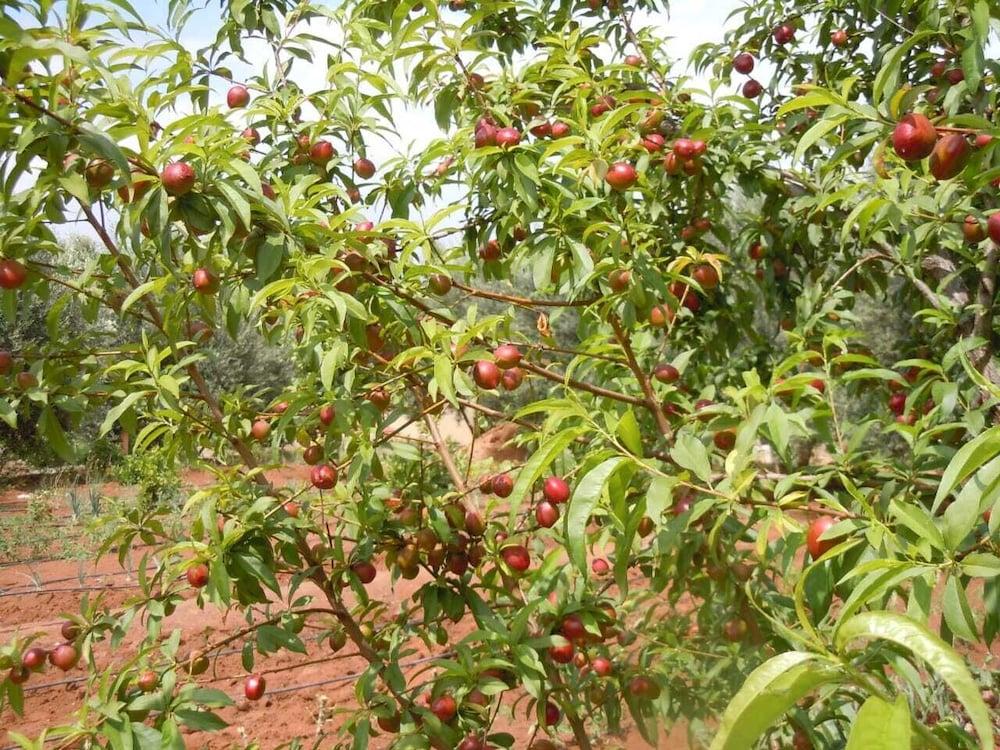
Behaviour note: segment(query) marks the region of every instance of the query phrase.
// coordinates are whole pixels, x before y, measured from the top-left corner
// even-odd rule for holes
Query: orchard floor
[[[335,655],[311,637],[309,628],[301,634],[308,647],[307,655],[284,652],[257,660],[256,670],[267,678],[267,696],[257,704],[248,704],[242,697],[243,670],[238,652],[223,653],[198,683],[225,691],[237,702],[236,706],[218,712],[231,726],[216,733],[191,733],[185,737],[186,747],[219,750],[257,742],[262,750],[271,749],[298,737],[310,748],[317,737],[328,736],[318,747],[332,747],[336,730],[356,707],[353,675],[364,670],[365,662],[347,647]],[[60,614],[78,612],[80,596],[100,594],[111,609],[136,594],[136,577],[121,567],[113,554],[98,560],[35,560],[21,564],[0,563],[0,644],[9,641],[14,635],[39,634],[38,642],[45,647],[59,642]],[[67,721],[70,713],[85,698],[84,670],[79,667],[64,674],[50,667],[26,683],[25,716],[20,718],[7,709],[0,713],[0,750],[11,746],[8,730],[35,738],[44,728]],[[201,610],[193,599],[186,601],[165,621],[163,631],[182,630],[182,653],[222,638],[245,624],[235,610],[226,616],[212,608]],[[515,748],[526,748],[535,728],[532,719],[525,717],[526,704],[522,700],[515,715],[509,705],[500,711],[493,730],[510,732],[516,739]],[[389,573],[382,570],[368,589],[375,600],[403,602],[424,581],[420,578],[391,585]],[[0,520],[23,513],[35,489],[17,486],[0,491]],[[646,747],[636,731],[627,731],[623,735],[598,738],[595,746],[609,749]],[[298,484],[306,482],[309,467],[293,465],[267,474],[275,483]],[[667,750],[689,750],[683,727],[674,727],[672,734],[662,734],[658,747]],[[99,665],[114,663],[138,640],[133,634],[112,656],[104,646],[98,647],[94,656]],[[416,664],[404,669],[411,683],[426,682],[432,675],[427,664]],[[448,650],[447,644],[430,649],[416,641],[406,663]],[[212,479],[207,472],[187,472],[182,479],[186,487],[204,484]],[[455,642],[475,627],[468,617],[453,627],[449,638]],[[105,483],[97,488],[103,496],[128,496],[129,489]],[[68,503],[52,520],[57,524],[70,519]],[[368,747],[383,748],[390,744],[387,737],[374,737]],[[570,733],[559,736],[567,747],[575,747]],[[491,445],[487,435],[480,446]]]

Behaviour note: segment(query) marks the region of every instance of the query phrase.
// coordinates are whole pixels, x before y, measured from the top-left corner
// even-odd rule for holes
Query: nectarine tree
[[[364,747],[377,732],[399,747],[512,747],[515,737],[493,727],[502,703],[533,721],[536,749],[568,733],[580,749],[629,720],[654,745],[659,725],[684,720],[721,750],[763,746],[993,748],[997,729],[980,656],[1000,632],[1000,384],[994,311],[1000,243],[998,88],[1000,7],[986,0],[747,1],[720,42],[696,49],[693,81],[668,56],[656,0],[391,0],[223,2],[211,46],[197,51],[177,41],[196,4],[172,0],[167,31],[120,3],[8,1],[0,11],[0,239],[0,311],[9,318],[34,297],[56,297],[44,349],[5,352],[0,379],[0,417],[10,424],[29,418],[66,461],[82,454],[65,430],[98,404],[112,404],[102,427],[132,432],[135,451],[162,450],[182,461],[212,463],[219,481],[187,498],[183,536],[168,534],[155,506],[127,513],[107,546],[145,545],[141,594],[117,609],[86,601],[66,642],[46,648],[24,633],[0,645],[0,710],[23,710],[25,685],[47,662],[88,672],[86,708],[51,720],[57,747],[183,747],[181,728],[216,729],[229,695],[197,685],[223,646],[242,645],[247,700],[266,696],[258,660],[279,650],[302,651],[307,619],[336,650],[349,642],[367,665],[342,728],[343,744]],[[235,337],[245,325],[291,350],[297,374],[279,394],[214,390],[203,375],[205,336]],[[526,462],[476,479],[437,429],[441,409],[460,410],[480,428],[507,419],[520,429]],[[183,652],[165,619],[182,599],[247,613],[248,625],[203,650]],[[107,357],[99,326],[70,340],[59,331],[61,310],[104,308],[133,324],[134,341]],[[423,423],[432,449],[402,487],[390,483],[385,448],[406,425]],[[475,626],[439,656],[429,685],[401,667],[417,639],[437,645],[446,627],[464,619]],[[432,113],[441,134],[413,151],[387,156],[378,144],[412,134],[408,107]],[[861,313],[867,305],[896,308],[913,326],[895,352]],[[294,488],[272,481],[274,447],[303,447],[310,478]],[[83,263],[65,264],[56,229],[81,222],[102,247]],[[411,592],[416,609],[374,602],[368,588],[379,575]]]

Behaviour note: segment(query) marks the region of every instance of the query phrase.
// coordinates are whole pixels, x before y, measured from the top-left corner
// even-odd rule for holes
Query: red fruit
[[[750,247],[748,251],[749,257],[754,260],[759,260],[763,258],[764,254],[764,249],[760,242],[754,242]]]
[[[634,185],[637,180],[637,173],[634,167],[628,162],[618,162],[611,165],[607,172],[605,180],[614,190],[621,191],[625,190]]]
[[[517,346],[510,344],[502,344],[494,349],[493,355],[498,367],[505,370],[516,366],[521,362],[522,355]]]
[[[114,178],[114,166],[104,159],[94,159],[87,163],[85,170],[85,179],[89,187],[96,190],[100,190],[107,186]]]
[[[905,161],[917,161],[929,156],[934,150],[938,137],[937,131],[927,117],[918,113],[907,113],[895,127],[892,137],[893,147],[897,155]]]
[[[680,138],[674,142],[672,149],[675,154],[682,159],[688,159],[695,156],[695,144],[693,140],[686,138]]]
[[[492,390],[497,388],[501,379],[501,372],[499,368],[495,363],[488,360],[478,360],[473,367],[473,379],[478,386],[486,390]]]
[[[530,557],[527,549],[521,545],[512,545],[503,548],[501,551],[501,557],[506,564],[512,571],[520,573],[527,571],[530,566]]]
[[[511,127],[505,127],[497,130],[495,137],[495,143],[498,147],[507,148],[515,146],[519,144],[521,136],[520,132],[517,128]]]
[[[750,73],[754,67],[755,61],[753,57],[750,53],[744,52],[735,56],[732,63],[733,69],[740,73],[745,75]]]
[[[207,585],[209,578],[209,569],[207,565],[203,563],[198,563],[188,568],[186,572],[186,578],[190,585],[195,588],[202,588]]]
[[[609,273],[608,282],[613,292],[619,293],[625,290],[629,285],[631,277],[630,271],[623,269],[617,269]]]
[[[653,699],[658,698],[660,694],[660,688],[658,684],[650,678],[642,675],[631,678],[628,683],[626,689],[634,696],[638,698]]]
[[[15,381],[18,387],[22,390],[28,390],[37,386],[38,385],[38,381],[35,375],[26,371],[21,371],[15,377]]]
[[[24,265],[15,259],[5,258],[0,261],[0,288],[11,290],[20,288],[25,282],[27,278],[27,270]]]
[[[662,151],[665,145],[665,138],[661,135],[657,133],[652,133],[643,137],[642,142],[643,147],[650,153],[654,153]]]
[[[353,564],[350,569],[358,578],[361,583],[366,585],[375,580],[377,573],[375,566],[369,561],[362,561]]]
[[[444,296],[452,289],[452,279],[448,276],[444,274],[433,274],[429,279],[428,283],[430,288],[433,293],[439,296]]]
[[[322,139],[312,144],[309,150],[309,159],[315,164],[320,165],[324,165],[330,161],[334,156],[336,152],[332,144],[328,141]]]
[[[667,305],[663,304],[657,304],[651,308],[648,318],[650,325],[656,328],[661,328],[665,326],[674,319],[675,315],[674,311]]]
[[[330,489],[336,484],[338,477],[337,469],[333,466],[328,464],[321,464],[313,467],[310,474],[311,481],[314,487],[318,489]]]
[[[479,249],[479,257],[483,260],[488,262],[498,260],[501,254],[502,249],[499,243],[496,239],[490,240]]]
[[[486,745],[481,738],[475,735],[468,735],[461,741],[457,747],[457,750],[486,750]]]
[[[987,220],[987,232],[991,240],[996,244],[1000,244],[1000,212],[995,213],[990,215]]]
[[[476,148],[481,148],[496,145],[497,128],[489,118],[481,118],[476,125],[474,133],[474,142]]]
[[[333,405],[328,404],[321,407],[318,412],[318,419],[324,426],[328,426],[335,420],[335,409]]]
[[[553,138],[561,138],[567,136],[570,132],[570,127],[566,122],[558,121],[553,122],[551,128],[551,134]]]
[[[244,694],[247,700],[252,701],[259,701],[264,695],[266,687],[266,681],[264,677],[259,675],[251,675],[246,678],[244,685]]]
[[[929,170],[937,180],[945,180],[953,178],[963,170],[968,159],[970,151],[968,142],[964,135],[952,133],[945,136],[938,141],[931,154],[929,164]]]
[[[719,282],[719,277],[715,268],[711,265],[703,264],[695,267],[692,273],[694,280],[697,281],[702,288],[707,290],[715,288]]]
[[[632,67],[639,67],[643,64],[643,60],[641,56],[637,54],[630,54],[625,56],[624,61],[625,64]]]
[[[836,47],[842,47],[847,44],[849,37],[846,31],[842,29],[838,29],[831,33],[831,43]]]
[[[736,618],[725,623],[723,627],[723,634],[726,640],[733,642],[740,642],[746,637],[748,629],[747,623],[741,618]]]
[[[248,90],[245,86],[237,84],[231,87],[227,93],[227,104],[231,109],[235,109],[244,107],[250,102],[250,94]]]
[[[510,476],[504,473],[495,475],[492,479],[491,483],[492,493],[501,498],[505,498],[509,496],[513,489],[514,483]]]
[[[381,716],[377,718],[377,723],[380,729],[388,733],[395,733],[399,731],[400,725],[400,719],[398,715],[385,717]]]
[[[713,441],[716,447],[722,450],[726,451],[730,450],[734,447],[736,439],[736,434],[734,430],[721,430],[713,434]]]
[[[744,83],[742,90],[742,94],[745,98],[754,99],[760,96],[763,92],[764,88],[759,82],[753,79],[750,79]]]
[[[530,128],[530,133],[537,138],[544,138],[550,136],[552,132],[552,127],[550,123],[546,122],[543,122]]]
[[[563,645],[556,645],[549,647],[548,652],[549,657],[555,662],[561,664],[565,664],[570,663],[573,659],[575,649],[571,642]]]
[[[70,621],[65,621],[61,626],[60,632],[66,642],[71,642],[76,640],[79,636],[81,632],[80,626],[76,622]]]
[[[978,218],[972,215],[967,215],[964,220],[962,226],[962,230],[965,241],[971,244],[977,244],[985,238],[986,234]]]
[[[901,392],[891,393],[888,403],[889,408],[896,416],[903,414],[905,408],[906,398],[906,394]]]
[[[44,648],[38,647],[32,647],[25,651],[22,657],[21,667],[32,672],[38,672],[43,670],[49,653]]]
[[[251,430],[251,434],[254,439],[258,441],[262,441],[266,440],[270,432],[270,424],[265,420],[261,419],[255,421],[252,425]]]
[[[271,200],[275,200],[277,195],[276,191],[274,189],[271,184],[266,182],[262,182],[261,187],[261,191],[263,196]]]
[[[559,504],[564,503],[570,498],[570,488],[567,482],[563,478],[555,476],[550,476],[545,481],[543,488],[543,495],[545,499],[554,504]]]
[[[945,78],[949,84],[956,85],[964,80],[964,71],[960,68],[954,68],[947,71],[945,75]]]
[[[354,163],[353,167],[356,174],[363,179],[369,179],[375,175],[376,171],[376,167],[373,162],[366,158],[358,158]]]
[[[192,279],[192,284],[196,292],[203,295],[210,295],[216,293],[219,288],[219,279],[210,269],[202,267],[195,270]]]
[[[550,502],[543,500],[536,505],[535,514],[536,520],[539,526],[545,528],[551,528],[558,520],[560,513],[558,507]]]
[[[13,367],[13,355],[7,350],[0,350],[0,375],[7,375]]]
[[[449,722],[457,715],[457,704],[453,697],[449,695],[443,695],[431,701],[430,708],[431,712],[443,723]]]
[[[314,466],[323,460],[324,454],[323,448],[319,445],[313,444],[306,448],[303,453],[303,459],[307,465]]]
[[[560,628],[560,634],[568,640],[573,641],[578,641],[583,639],[588,635],[584,624],[580,616],[576,612],[566,616],[562,621]]]
[[[677,368],[670,364],[666,363],[661,363],[656,366],[653,374],[656,380],[663,383],[674,383],[679,379],[680,374]]]
[[[249,127],[242,131],[241,135],[243,139],[252,145],[257,145],[260,141],[260,136],[258,131],[255,128]]]
[[[679,174],[682,168],[682,162],[673,151],[671,151],[665,155],[662,164],[665,171],[672,176]]]
[[[546,726],[553,726],[559,723],[561,716],[561,711],[555,704],[550,701],[545,704],[545,722]]]
[[[516,390],[519,387],[523,380],[524,375],[522,370],[518,367],[515,367],[502,372],[501,384],[505,390],[510,391]]]
[[[288,501],[283,504],[283,509],[287,515],[293,518],[298,518],[300,513],[300,508],[298,504],[292,501]]]
[[[194,169],[185,162],[172,162],[165,167],[160,176],[161,182],[168,194],[175,196],[181,196],[191,191],[197,178]]]
[[[814,520],[809,526],[807,532],[807,549],[814,560],[820,557],[837,544],[838,540],[834,539],[827,539],[821,540],[820,537],[830,528],[835,525],[835,520],[829,516],[823,516]]]
[[[993,136],[985,133],[977,134],[974,140],[974,145],[977,149],[987,147],[993,140]]]
[[[7,678],[12,685],[22,685],[30,678],[30,671],[22,666],[18,665],[11,668],[8,673]]]
[[[591,662],[591,667],[594,673],[599,677],[608,677],[613,671],[613,666],[611,661],[604,657],[596,657]]]
[[[931,75],[935,78],[942,78],[947,68],[948,61],[943,59],[939,59],[931,66]]]
[[[52,665],[65,672],[73,668],[77,663],[79,658],[79,654],[74,646],[67,643],[59,645],[48,654],[49,661]]]
[[[144,672],[137,678],[136,683],[137,686],[142,692],[149,693],[156,689],[159,683],[158,675],[154,672],[150,670]]]
[[[778,45],[784,45],[794,40],[795,29],[788,24],[781,24],[773,30],[772,34],[775,41]]]

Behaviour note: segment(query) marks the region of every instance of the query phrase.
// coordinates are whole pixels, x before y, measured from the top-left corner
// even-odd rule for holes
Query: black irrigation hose
[[[70,576],[46,580],[41,584],[42,586],[56,583],[60,583],[68,581],[80,581],[97,578],[136,574],[139,570],[125,570],[121,571],[103,572],[82,575]],[[6,588],[0,586],[0,593],[20,593],[10,591],[13,589],[25,589],[32,590],[33,584],[16,584]],[[33,590],[39,590],[36,586]]]
[[[95,592],[113,590],[133,590],[139,587],[139,583],[131,585],[117,586],[85,587],[71,587],[48,589],[39,589],[31,591],[19,592],[4,592],[0,593],[0,598],[12,596],[16,596],[37,595],[51,593],[86,592]]]

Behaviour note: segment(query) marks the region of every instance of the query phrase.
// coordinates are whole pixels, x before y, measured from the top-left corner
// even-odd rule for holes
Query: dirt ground
[[[335,655],[314,639],[307,628],[302,635],[308,646],[307,655],[284,652],[258,659],[256,670],[267,677],[267,696],[257,704],[247,704],[241,693],[245,675],[238,652],[223,653],[198,683],[226,691],[238,705],[218,712],[231,726],[218,733],[190,733],[186,740],[187,747],[211,750],[240,747],[253,740],[266,750],[300,737],[311,747],[313,737],[334,732],[356,707],[353,675],[363,671],[366,663],[347,648]],[[135,577],[121,567],[112,555],[96,561],[53,560],[0,566],[0,642],[8,641],[14,634],[41,633],[39,643],[45,647],[59,642],[60,613],[77,612],[82,589],[101,594],[111,608],[126,602],[135,592]],[[7,730],[35,737],[46,727],[63,721],[85,697],[84,670],[79,667],[64,675],[53,668],[33,677],[26,686],[25,717],[17,717],[7,708],[0,716],[0,750],[7,750]],[[164,634],[178,627],[182,632],[182,652],[225,636],[245,624],[237,611],[225,616],[213,608],[199,609],[191,596],[164,622]],[[513,733],[516,748],[526,748],[534,730],[533,718],[525,716],[526,702],[520,702],[516,716],[507,705],[500,711],[493,730]],[[517,450],[506,444],[514,431],[503,425],[476,439],[473,457],[518,460]],[[388,572],[383,569],[367,588],[373,599],[402,602],[424,582],[421,578],[392,585]],[[23,512],[33,490],[14,486],[0,493],[0,516]],[[597,746],[605,748],[638,748],[646,745],[632,730],[622,736],[600,738]],[[300,464],[269,474],[273,481],[290,484],[306,482],[309,468]],[[466,446],[472,441],[463,421],[453,416],[443,424],[446,437]],[[671,734],[662,736],[657,746],[666,750],[689,750],[682,727],[675,727]],[[184,475],[184,486],[191,487],[211,482],[210,473],[193,471]],[[474,623],[468,618],[457,624],[449,635],[455,641],[472,630]],[[430,676],[427,664],[406,668],[407,676],[423,682]],[[95,655],[99,664],[113,664],[116,657],[101,646]],[[415,641],[409,662],[431,654],[424,645]],[[111,483],[99,487],[104,495],[119,495],[129,491]],[[388,747],[388,737],[373,737],[370,748]],[[573,746],[571,733],[559,737],[569,747]],[[335,741],[329,738],[320,747],[331,747]],[[118,653],[129,653],[127,640]],[[447,650],[447,645],[436,648],[439,653]]]

